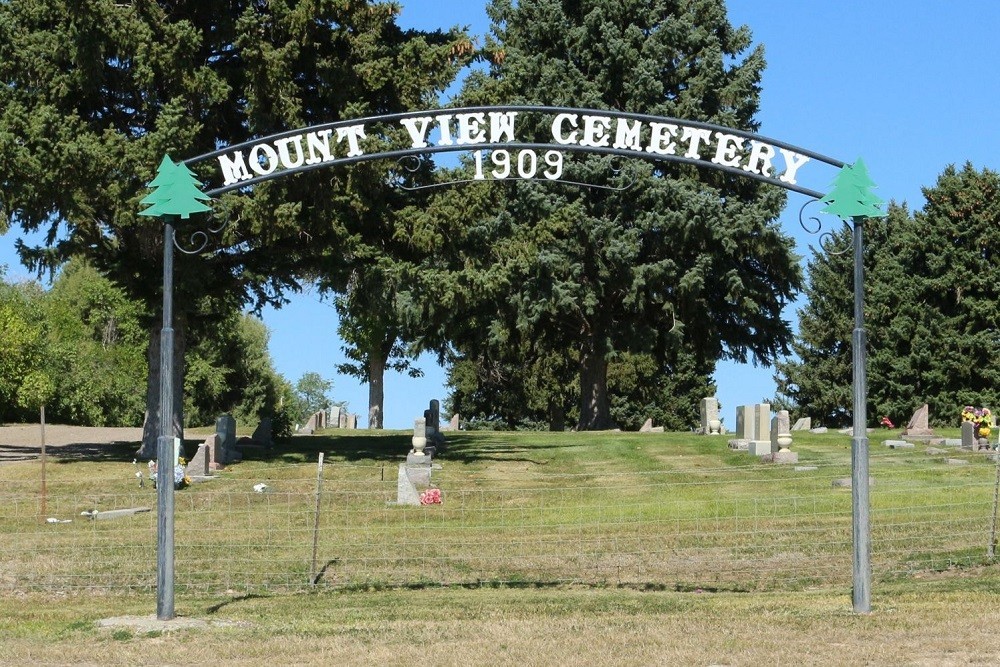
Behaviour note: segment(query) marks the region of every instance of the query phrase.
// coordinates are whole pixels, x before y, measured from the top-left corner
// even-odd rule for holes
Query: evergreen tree
[[[791,346],[794,356],[775,363],[775,378],[779,400],[787,403],[788,408],[812,419],[816,425],[839,427],[851,424],[853,399],[852,333],[854,326],[854,272],[853,233],[849,226],[841,225],[824,238],[809,260],[807,268],[808,281],[803,294],[803,305],[798,311],[799,332]],[[882,255],[891,230],[907,215],[905,210],[892,205],[888,219],[872,218],[865,223],[864,267],[866,282],[865,314],[870,352],[882,342],[881,318],[872,317],[876,312],[882,315],[883,304],[877,304],[872,295],[873,286],[882,268],[876,261]],[[871,368],[869,374],[869,404],[876,384]],[[874,415],[877,411],[871,404],[867,413]]]
[[[344,295],[336,297],[336,308],[340,318],[338,332],[345,344],[342,348],[348,361],[337,365],[338,372],[358,379],[369,386],[368,429],[383,429],[384,375],[386,371],[405,372],[411,377],[422,377],[422,371],[412,365],[413,353],[401,340],[403,333],[397,313],[394,288],[378,280],[387,276],[375,267],[370,267],[362,274],[369,284],[351,283]]]
[[[284,0],[279,2],[205,0],[197,3],[85,2],[71,7],[58,0],[9,0],[0,7],[0,217],[27,231],[47,230],[48,245],[36,248],[20,247],[22,258],[35,269],[53,269],[70,257],[80,254],[146,306],[150,334],[145,455],[152,455],[158,430],[159,312],[163,252],[161,227],[138,215],[153,168],[164,154],[193,156],[256,137],[315,123],[398,108],[396,79],[419,71],[446,79],[468,38],[460,32],[403,31],[395,23],[399,5],[380,1]],[[298,288],[299,277],[322,264],[321,248],[342,247],[349,232],[343,220],[348,174],[325,171],[261,184],[251,193],[223,197],[215,205],[215,221],[230,224],[212,258],[179,256],[175,269],[175,386],[183,385],[185,341],[212,334],[216,313],[281,302],[284,291]],[[175,392],[175,433],[181,432],[182,392]]]
[[[963,168],[947,167],[933,187],[924,187],[925,207],[911,214],[905,206],[890,205],[887,219],[865,222],[865,317],[868,334],[868,412],[874,425],[882,415],[904,424],[915,409],[928,402],[932,424],[956,426],[963,405],[994,406],[998,404],[1000,372],[995,361],[1000,357],[1000,311],[995,307],[1000,297],[1000,271],[995,250],[1000,246],[1000,175],[988,169],[978,171],[968,163]],[[778,364],[779,388],[796,402],[803,412],[832,426],[850,421],[851,399],[852,253],[834,254],[850,248],[850,232],[846,229],[814,256],[809,268],[808,302],[800,312],[799,336],[793,346],[798,359]]]
[[[265,325],[254,315],[233,313],[220,318],[218,335],[201,338],[189,347],[184,390],[186,423],[191,426],[214,424],[216,417],[223,413],[232,413],[238,422],[252,425],[267,417],[274,417],[279,413],[288,382],[277,373],[268,349],[269,334]]]
[[[799,285],[800,275],[789,240],[774,222],[786,199],[781,190],[727,174],[671,163],[629,164],[638,183],[625,192],[528,183],[495,185],[496,214],[491,215],[488,257],[481,254],[474,269],[495,282],[475,295],[482,311],[503,325],[456,332],[455,345],[470,356],[483,347],[483,337],[502,330],[520,338],[537,359],[571,351],[579,366],[579,429],[601,429],[613,426],[608,390],[609,364],[617,353],[649,354],[667,369],[671,360],[690,356],[699,375],[723,357],[767,363],[785,350],[792,334],[780,311]],[[494,0],[488,7],[494,38],[485,48],[493,61],[489,72],[471,77],[462,96],[471,103],[529,103],[612,109],[702,121],[755,131],[763,48],[752,49],[749,29],[730,26],[722,0],[586,0],[570,3],[553,0]],[[567,159],[566,177],[581,183],[612,184],[609,159],[593,157]],[[550,128],[537,127],[539,140]]]
[[[883,332],[871,346],[870,392],[879,412],[903,423],[921,403],[929,403],[932,422],[938,425],[956,425],[963,405],[996,406],[1000,397],[1000,335],[1000,308],[1000,266],[996,250],[1000,245],[1000,174],[988,169],[980,171],[967,163],[960,169],[949,165],[933,186],[924,188],[925,206],[893,227],[885,251],[890,257],[872,285],[872,300],[881,308],[872,314]]]

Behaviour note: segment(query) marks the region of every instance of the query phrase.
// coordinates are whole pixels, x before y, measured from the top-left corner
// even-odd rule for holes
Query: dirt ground
[[[46,424],[44,431],[46,452],[56,456],[70,454],[76,455],[99,451],[108,444],[121,443],[136,443],[137,447],[142,435],[142,427],[86,427]],[[41,425],[6,425],[0,425],[0,462],[28,460],[41,456]]]

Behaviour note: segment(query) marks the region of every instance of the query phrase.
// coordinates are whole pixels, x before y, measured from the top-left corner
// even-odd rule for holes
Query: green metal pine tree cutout
[[[206,212],[212,209],[202,202],[211,201],[211,197],[202,192],[195,174],[184,165],[174,163],[169,156],[165,155],[158,168],[156,177],[147,185],[154,191],[141,200],[141,204],[150,205],[146,210],[140,212],[139,215],[159,217],[165,215],[174,215],[187,220],[192,213]]]
[[[884,217],[888,214],[879,208],[884,202],[870,191],[877,186],[869,175],[867,168],[862,159],[858,158],[854,165],[844,165],[834,180],[831,192],[820,200],[828,206],[820,210],[848,221],[855,217]]]

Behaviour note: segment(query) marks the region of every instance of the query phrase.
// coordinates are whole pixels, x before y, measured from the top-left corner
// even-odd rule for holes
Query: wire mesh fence
[[[433,484],[442,490],[440,505],[412,506],[397,505],[397,471],[394,467],[342,464],[324,465],[320,487],[315,463],[255,468],[252,479],[234,473],[175,492],[175,585],[178,591],[266,591],[326,588],[440,585],[532,584],[622,585],[671,589],[786,590],[851,586],[851,494],[846,466],[734,466],[618,473],[596,469],[574,474],[444,467],[433,472]],[[153,589],[156,578],[156,491],[126,476],[49,479],[43,500],[37,479],[19,479],[0,470],[0,590]],[[995,468],[981,456],[961,466],[911,464],[897,457],[871,457],[873,574],[875,582],[986,561],[994,508]],[[146,510],[104,520],[110,510]],[[251,487],[262,480],[268,488],[259,494]]]

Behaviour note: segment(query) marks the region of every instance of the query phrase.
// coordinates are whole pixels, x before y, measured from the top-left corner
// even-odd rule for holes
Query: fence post
[[[318,460],[316,490],[316,500],[314,518],[313,545],[310,575],[310,585],[315,586],[317,582],[317,562],[318,548],[319,528],[321,504],[322,493],[323,473],[324,454],[320,451]]]
[[[987,556],[990,561],[995,560],[996,554],[997,514],[998,516],[998,500],[1000,500],[1000,444],[995,454],[996,468],[996,474],[993,501],[992,510],[992,516],[990,537],[987,552]]]

